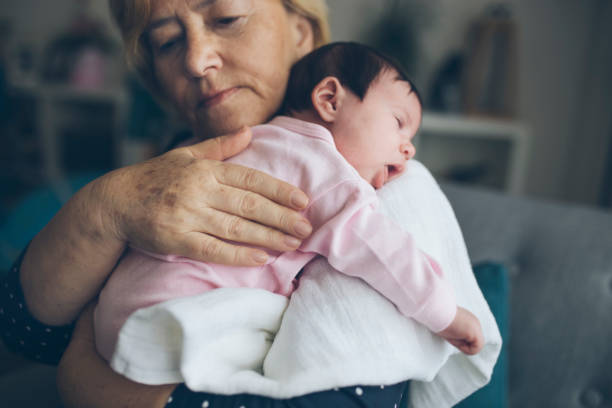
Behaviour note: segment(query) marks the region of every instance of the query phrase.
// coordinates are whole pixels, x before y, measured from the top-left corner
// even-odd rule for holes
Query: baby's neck
[[[331,131],[330,124],[322,120],[319,115],[315,111],[311,110],[306,110],[298,112],[291,112],[290,114],[286,114],[286,116],[317,124],[322,126],[326,128]]]

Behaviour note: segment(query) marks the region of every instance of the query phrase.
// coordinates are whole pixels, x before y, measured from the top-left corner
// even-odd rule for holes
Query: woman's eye
[[[173,50],[180,42],[180,38],[176,38],[163,42],[157,47],[159,52],[163,54],[163,53],[167,53]]]
[[[215,20],[215,24],[221,27],[228,27],[232,25],[237,22],[240,18],[239,16],[232,16],[230,17],[226,17],[218,18]]]

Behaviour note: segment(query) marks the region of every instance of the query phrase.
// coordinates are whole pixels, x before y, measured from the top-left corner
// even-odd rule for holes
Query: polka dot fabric
[[[404,382],[394,385],[382,386],[358,386],[339,388],[285,400],[278,400],[246,394],[228,396],[194,392],[190,390],[183,384],[178,386],[168,400],[165,408],[308,408],[333,407],[350,408],[354,407],[399,408],[404,394],[408,389],[408,382]],[[60,327],[47,326],[36,320],[27,309],[19,277],[19,270],[25,249],[9,272],[0,275],[0,336],[8,348],[28,358],[44,363],[56,365],[66,349],[74,328],[73,324]],[[191,133],[186,133],[177,136],[166,150],[170,150],[191,137]]]
[[[324,391],[284,400],[279,400],[247,394],[233,395],[218,395],[191,391],[183,384],[179,385],[168,400],[165,408],[315,408],[331,406],[347,408],[357,407],[398,408],[407,389],[408,381],[393,385],[382,386],[353,386]],[[73,324],[61,327],[44,325],[32,316],[26,305],[19,277],[19,270],[25,250],[9,271],[0,275],[0,335],[6,346],[13,351],[26,357],[39,362],[56,365],[66,349],[74,328]]]
[[[399,408],[403,397],[408,388],[408,381],[393,385],[381,386],[355,386],[339,388],[328,391],[319,392],[284,400],[277,400],[265,397],[246,394],[228,396],[194,392],[190,390],[183,384],[177,387],[166,404],[166,408],[318,408],[323,407],[362,408]]]
[[[48,326],[41,323],[33,317],[27,308],[19,278],[19,268],[23,256],[23,252],[11,269],[0,277],[0,334],[6,346],[14,352],[41,363],[56,365],[67,347],[74,325],[60,326]]]

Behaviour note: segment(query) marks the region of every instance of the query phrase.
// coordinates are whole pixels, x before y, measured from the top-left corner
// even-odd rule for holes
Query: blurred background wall
[[[33,45],[40,49],[46,45],[49,40],[72,24],[74,18],[82,12],[89,13],[99,18],[106,23],[109,29],[119,40],[119,34],[112,25],[106,0],[59,0],[55,1],[33,0],[8,0],[1,3],[0,10],[0,18],[10,21],[13,31],[14,41]]]
[[[426,101],[427,112],[419,138],[420,158],[441,181],[457,181],[524,195],[611,208],[612,204],[612,50],[612,2],[605,0],[460,0],[329,0],[333,40],[358,40],[387,49],[408,67]],[[61,202],[87,177],[148,157],[160,149],[179,126],[165,116],[122,64],[119,34],[110,21],[106,0],[3,0],[0,5],[0,125],[3,148],[0,154],[0,224],[11,209],[30,193],[50,185],[52,194]]]
[[[612,2],[605,0],[510,0],[502,3],[507,5],[516,24],[518,81],[516,117],[530,126],[531,144],[526,172],[525,194],[597,205],[611,205],[610,188],[612,145],[612,44],[609,40],[612,36]],[[489,5],[501,3],[485,0],[415,0],[399,2],[400,15],[403,6],[407,24],[415,24],[418,50],[415,64],[417,84],[427,93],[431,88],[436,71],[449,53],[465,51],[468,27]],[[394,1],[346,0],[332,0],[330,4],[334,38],[367,40],[371,30],[385,14],[386,10]]]

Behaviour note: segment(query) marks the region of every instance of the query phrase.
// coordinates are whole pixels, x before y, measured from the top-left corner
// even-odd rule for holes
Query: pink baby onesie
[[[254,127],[252,142],[248,148],[227,161],[263,171],[300,188],[310,197],[310,204],[303,212],[313,225],[313,233],[295,252],[269,252],[271,259],[262,267],[238,267],[199,262],[184,257],[159,255],[132,248],[128,249],[113,272],[101,293],[95,315],[96,344],[101,355],[109,361],[114,350],[119,330],[130,314],[139,309],[175,298],[195,295],[220,287],[247,287],[260,288],[289,297],[295,288],[295,277],[304,266],[317,255],[325,257],[334,268],[348,275],[361,278],[393,303],[401,313],[420,322],[434,332],[439,332],[451,323],[456,313],[455,297],[438,264],[419,249],[411,236],[377,210],[378,198],[375,191],[337,151],[331,133],[322,126],[288,117],[277,117],[268,124]]]

